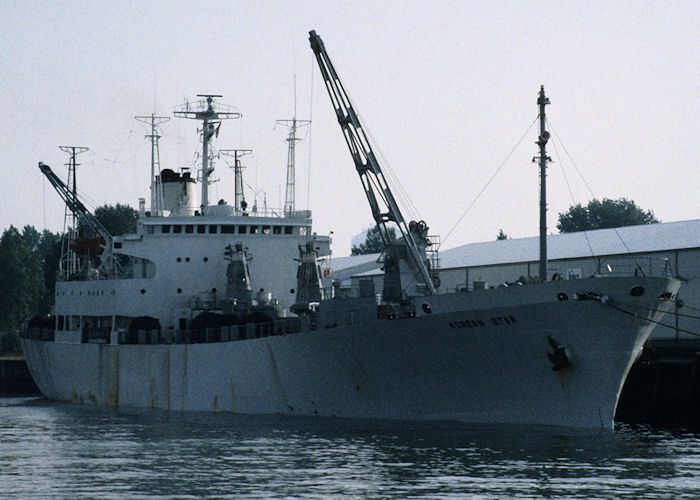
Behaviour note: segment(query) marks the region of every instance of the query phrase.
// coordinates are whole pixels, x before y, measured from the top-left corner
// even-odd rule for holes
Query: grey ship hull
[[[22,345],[32,374],[46,398],[77,403],[189,411],[220,411],[251,414],[281,414],[416,420],[453,420],[478,423],[536,424],[612,428],[616,402],[629,369],[679,285],[677,280],[656,278],[590,278],[418,298],[416,317],[388,320],[362,318],[361,310],[340,309],[315,329],[292,334],[216,343],[137,345],[57,342],[22,338]],[[566,349],[570,364],[555,372],[547,353],[552,351],[549,336]],[[575,300],[583,291],[605,296],[602,300]],[[633,286],[643,286],[646,292],[640,298],[629,295]]]

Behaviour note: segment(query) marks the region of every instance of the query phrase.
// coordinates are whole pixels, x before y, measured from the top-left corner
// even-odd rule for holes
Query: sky
[[[351,238],[373,224],[369,207],[308,43],[308,30],[317,30],[383,161],[382,169],[403,201],[404,218],[425,220],[433,233],[442,237],[444,250],[467,243],[494,240],[500,229],[514,239],[538,234],[538,167],[531,160],[537,153],[537,94],[542,84],[552,104],[546,108],[553,135],[547,151],[554,161],[548,167],[548,232],[556,233],[557,215],[576,203],[586,204],[591,198],[629,198],[665,222],[700,218],[697,189],[700,184],[700,1],[631,2],[449,1],[168,1],[0,1],[0,98],[3,125],[0,166],[4,179],[0,207],[4,225],[61,231],[65,214],[62,201],[36,166],[41,160],[65,179],[67,157],[58,146],[83,146],[91,149],[78,157],[78,192],[88,207],[125,202],[137,209],[139,197],[149,199],[150,151],[148,128],[133,117],[154,113],[172,118],[161,127],[161,167],[194,168],[199,142],[195,122],[172,117],[174,108],[199,94],[222,94],[221,103],[235,107],[243,117],[223,123],[215,149],[253,149],[245,163],[246,200],[275,207],[283,206],[287,155],[286,128],[275,121],[293,117],[313,120],[296,147],[296,206],[313,210],[315,232],[332,235],[334,256],[349,255]],[[233,172],[221,158],[217,163],[209,200],[233,200]]]

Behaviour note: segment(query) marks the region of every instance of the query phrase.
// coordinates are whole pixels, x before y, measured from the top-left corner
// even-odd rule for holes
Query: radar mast
[[[151,139],[151,168],[150,181],[151,203],[150,207],[152,216],[159,216],[163,215],[163,195],[162,182],[159,175],[160,169],[159,140],[161,137],[158,133],[157,127],[162,124],[170,120],[170,117],[157,116],[153,113],[149,116],[134,116],[135,119],[150,126],[151,130],[150,134],[144,137]]]
[[[209,144],[212,138],[218,135],[221,124],[224,119],[234,119],[242,117],[241,113],[235,112],[232,107],[221,104],[214,100],[222,95],[204,94],[200,94],[196,96],[203,98],[194,103],[187,102],[174,110],[174,116],[183,118],[194,119],[202,121],[202,158],[201,181],[201,198],[200,203],[202,216],[206,213],[208,205],[208,195],[209,177],[215,169],[209,165]]]

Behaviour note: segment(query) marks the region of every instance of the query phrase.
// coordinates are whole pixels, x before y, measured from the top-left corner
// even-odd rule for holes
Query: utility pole
[[[144,137],[151,139],[151,167],[150,182],[151,202],[150,207],[152,216],[159,216],[163,214],[163,203],[162,182],[157,181],[157,177],[160,172],[159,145],[159,140],[161,136],[157,134],[157,127],[162,124],[170,120],[170,117],[156,116],[154,113],[149,116],[135,116],[135,119],[150,126],[151,130],[150,134]]]
[[[234,156],[234,205],[236,213],[240,212],[245,212],[247,205],[244,198],[242,172],[243,167],[240,160],[242,157],[252,153],[252,150],[246,149],[236,149],[232,150],[219,150],[219,154],[226,156]]]
[[[201,188],[201,216],[206,213],[208,205],[208,196],[209,176],[213,173],[214,169],[209,167],[209,144],[214,135],[218,136],[218,132],[222,122],[225,119],[233,119],[242,117],[241,113],[234,112],[231,107],[216,102],[214,98],[222,97],[221,95],[205,94],[199,94],[198,97],[204,98],[193,104],[186,102],[184,105],[177,107],[173,114],[178,117],[201,120],[203,124],[201,131],[203,148],[202,153]]]
[[[63,232],[67,237],[63,237],[62,248],[61,269],[65,277],[73,276],[79,269],[79,264],[77,256],[70,246],[70,242],[74,240],[78,237],[78,222],[77,215],[66,205],[64,212],[64,227]],[[77,155],[82,154],[90,149],[86,147],[74,146],[59,146],[60,150],[70,155],[66,165],[68,168],[67,189],[73,194],[73,199],[77,199],[77,191],[76,168],[79,164],[77,162]]]
[[[540,202],[539,233],[540,245],[539,278],[542,281],[546,281],[548,276],[547,244],[546,237],[547,226],[546,213],[547,209],[546,198],[546,168],[547,164],[551,159],[546,152],[546,145],[550,137],[550,133],[546,129],[546,121],[545,106],[550,104],[550,100],[545,96],[544,87],[541,86],[538,97],[537,103],[539,107],[540,133],[536,143],[539,147],[539,156],[533,158],[533,162],[539,159],[540,175]]]

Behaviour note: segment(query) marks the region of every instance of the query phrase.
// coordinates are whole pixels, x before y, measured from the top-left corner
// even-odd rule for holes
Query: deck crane
[[[425,249],[430,243],[427,238],[427,227],[423,221],[406,224],[356,112],[353,108],[351,101],[325,49],[323,41],[315,31],[309,31],[309,40],[333,106],[367,197],[375,221],[380,231],[384,245],[383,257],[385,274],[384,295],[385,300],[401,299],[408,287],[408,283],[400,283],[401,276],[409,272],[417,294],[423,293],[433,295],[436,291],[427,262]],[[398,245],[392,242],[388,232],[388,222],[396,223],[403,239],[403,244]]]
[[[79,254],[83,251],[93,256],[100,256],[102,267],[108,261],[108,257],[111,253],[113,237],[100,221],[93,215],[59,177],[52,171],[50,167],[42,162],[38,163],[39,168],[56,190],[73,214],[78,218],[79,226],[88,230],[92,235],[93,239],[82,239],[71,242],[71,248]]]

